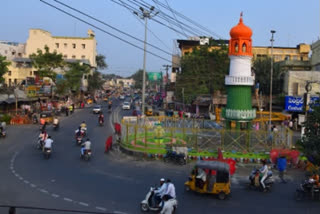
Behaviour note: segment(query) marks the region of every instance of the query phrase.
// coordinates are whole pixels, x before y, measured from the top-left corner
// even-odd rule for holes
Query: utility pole
[[[169,80],[168,79],[168,71],[170,67],[173,67],[170,65],[163,65],[164,69],[165,67],[166,73],[166,81],[164,86],[165,96],[165,107],[167,107],[167,92]]]
[[[271,130],[271,126],[272,112],[272,89],[273,85],[272,87],[273,81],[273,49],[274,35],[276,32],[275,30],[271,30],[271,32],[272,36],[270,40],[271,42],[271,64],[270,81],[270,93],[269,110],[269,130]]]
[[[158,12],[155,12],[154,14],[154,7],[153,5],[150,9],[150,10],[145,9],[142,7],[138,8],[140,9],[142,13],[140,15],[139,13],[135,11],[134,14],[141,18],[145,20],[145,29],[144,46],[144,50],[143,67],[143,74],[142,93],[142,115],[146,114],[145,113],[145,97],[146,79],[146,57],[147,39],[147,21],[150,17],[150,19],[158,14]]]

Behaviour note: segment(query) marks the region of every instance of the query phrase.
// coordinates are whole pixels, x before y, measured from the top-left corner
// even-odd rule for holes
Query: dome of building
[[[252,30],[247,26],[243,24],[243,22],[242,15],[241,15],[238,25],[234,26],[230,31],[230,34],[231,38],[235,39],[236,38],[251,38],[252,34]]]

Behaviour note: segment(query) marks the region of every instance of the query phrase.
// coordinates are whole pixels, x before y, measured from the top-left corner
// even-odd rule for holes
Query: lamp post
[[[140,15],[139,13],[135,11],[134,14],[141,18],[145,20],[145,27],[144,46],[144,50],[143,67],[143,71],[142,96],[142,115],[144,115],[145,111],[145,97],[146,79],[146,57],[147,39],[147,22],[148,18],[151,18],[157,15],[159,13],[157,12],[153,13],[155,8],[153,6],[149,9],[151,10],[144,9],[143,7],[138,8],[140,9],[142,13]]]
[[[271,34],[272,34],[270,41],[271,41],[271,63],[270,80],[270,93],[269,110],[269,128],[271,131],[271,127],[272,111],[272,94],[273,72],[273,49],[274,35],[276,32],[275,30],[271,30]]]

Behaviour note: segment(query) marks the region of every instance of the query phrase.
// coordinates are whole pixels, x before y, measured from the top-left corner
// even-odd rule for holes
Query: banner
[[[302,97],[286,96],[285,99],[285,109],[286,111],[297,112],[304,112],[304,98]],[[313,96],[315,97],[310,97],[309,109],[311,109],[308,111],[312,111],[311,105],[312,106],[318,99],[319,101],[319,97],[317,97]]]
[[[161,81],[162,79],[162,72],[149,72],[147,73],[148,77],[148,80],[151,81]]]

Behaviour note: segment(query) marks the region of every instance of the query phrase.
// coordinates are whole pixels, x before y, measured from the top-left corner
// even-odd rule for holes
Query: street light
[[[269,128],[271,131],[271,126],[272,110],[272,91],[273,75],[273,49],[274,35],[276,32],[275,30],[271,30],[271,32],[272,36],[270,40],[271,42],[271,64],[270,81],[270,93],[269,110]]]
[[[143,74],[142,93],[142,115],[144,115],[145,111],[145,97],[146,79],[146,53],[147,35],[147,22],[148,18],[151,18],[157,15],[159,13],[154,11],[154,6],[150,7],[150,10],[145,9],[142,7],[138,8],[141,10],[142,14],[139,14],[139,13],[135,11],[134,14],[141,18],[145,20],[145,30],[144,47],[144,51],[143,68]],[[154,12],[156,13],[153,13]]]

